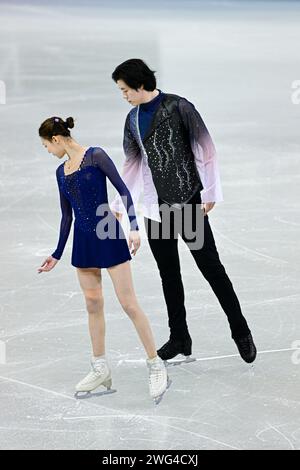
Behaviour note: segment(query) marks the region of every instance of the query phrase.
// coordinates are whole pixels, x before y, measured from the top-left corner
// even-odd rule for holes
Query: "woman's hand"
[[[133,251],[132,249],[131,254],[135,255],[140,246],[140,238],[139,231],[135,231],[131,230],[129,236],[129,248],[130,250],[133,245]]]
[[[215,203],[216,202],[209,202],[207,203],[203,203],[202,202],[201,207],[204,211],[204,216],[207,215],[208,212],[214,207]]]
[[[38,273],[44,272],[48,272],[48,271],[52,270],[59,260],[51,256],[50,256],[46,258],[46,259],[42,264],[40,268],[38,268]]]

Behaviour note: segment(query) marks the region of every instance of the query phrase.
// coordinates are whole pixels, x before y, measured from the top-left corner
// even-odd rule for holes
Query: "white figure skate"
[[[83,379],[76,385],[76,389],[75,398],[80,399],[89,398],[93,396],[99,396],[114,393],[117,391],[111,389],[112,383],[111,372],[109,367],[105,359],[98,359],[95,361],[91,361],[91,370],[87,376]],[[97,388],[102,385],[107,389],[100,392],[90,393]]]
[[[165,393],[170,386],[172,382],[169,378],[167,372],[164,362],[157,356],[153,359],[147,359],[147,365],[149,369],[149,387],[150,395],[156,405],[160,403]]]

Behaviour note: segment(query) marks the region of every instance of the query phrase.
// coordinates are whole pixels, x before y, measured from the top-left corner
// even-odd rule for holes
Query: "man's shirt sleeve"
[[[178,105],[180,114],[184,125],[189,134],[191,147],[194,155],[197,168],[203,187],[201,194],[201,199],[203,203],[210,202],[218,202],[223,201],[223,197],[221,185],[218,165],[215,147],[203,120],[193,104],[184,98],[181,98]]]
[[[141,151],[130,129],[130,116],[128,113],[124,128],[123,147],[125,159],[121,173],[122,178],[130,192],[134,205],[136,208],[141,193],[143,189],[142,162]],[[111,211],[123,213],[124,211],[124,206],[119,195],[118,194],[110,204]]]

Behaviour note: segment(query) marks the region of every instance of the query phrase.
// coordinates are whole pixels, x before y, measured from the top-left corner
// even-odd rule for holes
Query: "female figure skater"
[[[157,404],[170,384],[164,362],[158,357],[150,325],[147,318],[138,303],[134,290],[129,261],[132,259],[131,254],[135,255],[140,245],[137,221],[131,196],[113,162],[101,147],[83,147],[72,138],[69,129],[74,127],[74,121],[71,116],[65,121],[58,117],[51,117],[43,122],[39,129],[39,135],[44,146],[51,153],[60,159],[66,154],[70,158],[58,166],[56,172],[62,215],[59,238],[57,248],[42,264],[38,272],[47,272],[53,269],[61,257],[68,238],[73,218],[72,209],[75,215],[71,264],[77,268],[78,279],[85,298],[89,321],[89,328],[93,352],[91,363],[92,367],[90,373],[77,384],[75,396],[84,397],[101,385],[106,387],[106,394],[110,391],[112,383],[111,371],[105,355],[105,326],[101,277],[101,268],[106,268],[112,280],[117,297],[122,307],[134,324],[148,357],[146,361],[149,371],[149,385],[150,395]],[[130,221],[129,247],[120,223],[109,209],[107,195],[106,176],[110,180],[121,196]],[[101,228],[104,221],[109,228],[109,237]],[[85,392],[85,396],[80,396],[78,392]]]

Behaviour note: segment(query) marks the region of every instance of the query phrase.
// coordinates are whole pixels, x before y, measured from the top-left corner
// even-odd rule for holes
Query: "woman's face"
[[[65,150],[60,139],[58,137],[54,136],[51,141],[47,140],[48,139],[41,138],[42,144],[48,151],[48,153],[50,153],[59,158],[62,158],[65,154]]]

